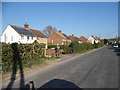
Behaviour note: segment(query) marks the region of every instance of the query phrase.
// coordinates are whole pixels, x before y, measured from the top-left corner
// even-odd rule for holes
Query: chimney
[[[60,33],[63,31],[59,30]]]
[[[71,35],[74,36],[74,34]]]
[[[29,28],[29,25],[28,24],[24,24],[24,28]]]

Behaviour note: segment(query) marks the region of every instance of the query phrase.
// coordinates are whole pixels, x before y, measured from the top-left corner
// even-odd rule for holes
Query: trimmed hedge
[[[68,54],[73,52],[71,47],[68,45],[61,45],[60,48],[62,53],[64,54]]]
[[[13,64],[17,63],[15,64],[19,65],[21,62],[23,65],[23,67],[31,67],[33,64],[34,63],[42,60],[39,59],[42,59],[44,57],[44,53],[45,45],[43,44],[36,44],[38,43],[30,44],[16,44],[18,43],[8,44],[2,43],[2,68],[3,72],[11,71],[13,66]]]
[[[56,50],[57,45],[48,45],[48,49],[55,48]]]
[[[87,43],[83,43],[79,44],[76,40],[75,42],[72,42],[70,46],[72,49],[74,54],[75,53],[79,53],[81,51],[90,50],[91,49],[98,48],[104,46],[104,44],[103,43],[93,44]]]
[[[79,43],[76,41],[73,42],[69,45],[60,45],[60,49],[63,55],[64,54],[77,53],[81,51],[89,50],[92,49],[101,47],[105,44],[103,43],[94,44],[86,43]],[[51,48],[55,48],[56,50],[57,45],[48,45],[48,49]]]

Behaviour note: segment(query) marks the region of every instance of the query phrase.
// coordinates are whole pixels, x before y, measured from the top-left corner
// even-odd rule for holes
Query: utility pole
[[[117,35],[116,37],[116,44],[117,42]]]

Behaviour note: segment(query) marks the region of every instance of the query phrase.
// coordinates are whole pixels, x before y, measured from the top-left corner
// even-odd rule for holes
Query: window
[[[37,37],[37,40],[39,40],[39,37]]]
[[[52,41],[53,43],[53,40]]]
[[[13,41],[13,36],[11,36],[11,41]]]
[[[62,41],[66,41],[66,39],[62,39]]]
[[[27,36],[27,40],[29,40],[29,36]]]
[[[25,36],[21,35],[21,39],[24,39],[24,37]]]
[[[30,38],[33,40],[33,37]]]

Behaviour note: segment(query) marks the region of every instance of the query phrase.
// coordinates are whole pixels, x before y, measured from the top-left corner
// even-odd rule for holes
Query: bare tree
[[[50,24],[50,26],[48,26],[42,31],[48,38],[52,32],[57,31],[57,30],[54,26],[53,28]]]

